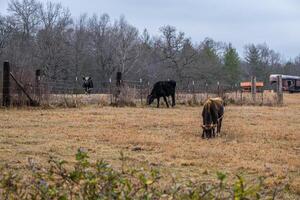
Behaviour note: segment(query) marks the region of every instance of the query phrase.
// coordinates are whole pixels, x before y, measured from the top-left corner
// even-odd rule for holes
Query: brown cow
[[[204,104],[202,113],[203,121],[203,126],[202,124],[203,131],[202,138],[208,138],[215,137],[216,134],[220,133],[222,122],[223,117],[224,115],[224,111],[225,109],[223,100],[220,98],[209,98]],[[215,127],[217,127],[217,131],[215,135],[215,132]]]

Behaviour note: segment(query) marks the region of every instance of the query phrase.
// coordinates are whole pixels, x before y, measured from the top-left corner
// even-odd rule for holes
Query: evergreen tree
[[[240,77],[240,62],[238,54],[235,48],[233,48],[231,44],[229,44],[225,51],[224,60],[224,71],[227,83],[233,85],[239,81]]]
[[[245,47],[245,59],[249,69],[249,75],[252,76],[256,76],[257,78],[257,80],[263,80],[264,78],[264,70],[262,65],[261,56],[259,49],[253,44],[252,44]]]

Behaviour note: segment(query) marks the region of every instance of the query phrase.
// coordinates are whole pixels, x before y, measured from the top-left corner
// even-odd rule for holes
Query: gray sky
[[[173,25],[179,30],[185,32],[187,36],[192,38],[193,42],[199,43],[206,37],[210,37],[217,41],[231,42],[238,50],[242,57],[244,45],[251,43],[267,43],[269,47],[284,55],[286,59],[293,58],[300,54],[300,0],[51,0],[54,2],[61,2],[63,6],[68,7],[74,17],[87,12],[90,16],[95,13],[100,14],[106,13],[110,15],[111,19],[118,19],[121,15],[125,16],[128,22],[136,27],[141,31],[146,27],[151,35],[157,35],[159,27],[166,25]],[[3,15],[6,11],[8,0],[0,0],[0,11]]]

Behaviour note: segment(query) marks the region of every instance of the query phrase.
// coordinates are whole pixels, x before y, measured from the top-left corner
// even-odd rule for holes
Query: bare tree
[[[45,5],[47,6],[41,6],[39,11],[41,18],[41,28],[38,33],[37,37],[38,57],[43,68],[44,74],[52,79],[56,79],[60,76],[61,77],[65,77],[70,68],[65,67],[70,64],[71,43],[71,34],[73,30],[71,27],[72,23],[71,15],[68,9],[63,8],[60,4],[55,4],[50,2]]]
[[[95,61],[93,68],[99,75],[98,77],[102,80],[108,80],[116,70],[117,66],[114,60],[116,50],[115,39],[113,36],[112,28],[110,24],[110,19],[107,14],[103,14],[103,15],[99,17],[96,15],[89,19],[88,29],[89,33],[89,41],[91,54],[92,54]]]
[[[39,14],[38,12],[42,4],[34,0],[23,0],[22,2],[17,0],[11,0],[9,4],[8,5],[8,11],[12,13],[15,18],[15,21],[19,28],[23,32],[26,37],[29,37],[29,35],[35,33],[37,29],[37,25],[38,25],[40,21]]]
[[[134,27],[128,24],[124,17],[122,17],[124,16],[120,17],[119,21],[116,21],[112,30],[114,34],[114,39],[116,42],[116,57],[118,65],[118,70],[122,72],[125,76],[135,67],[136,63],[137,62],[140,55],[139,46],[138,34],[138,30]]]
[[[73,64],[75,67],[75,80],[77,83],[80,71],[84,68],[85,62],[87,60],[87,56],[88,45],[86,39],[88,37],[87,26],[87,14],[82,14],[84,15],[81,15],[78,22],[75,26],[75,30],[74,32],[73,39],[72,43],[74,48],[73,49],[73,56],[74,56],[73,60]]]
[[[165,26],[160,28],[162,34],[161,38],[157,42],[161,52],[162,61],[167,68],[171,69],[173,76],[177,77],[179,82],[182,83],[185,79],[189,79],[190,77],[187,72],[189,71],[189,66],[190,68],[195,60],[196,52],[193,47],[189,39],[185,38],[184,33],[182,32],[177,32],[176,28],[171,26]]]
[[[145,29],[140,35],[137,28],[128,23],[123,16],[113,22],[107,14],[89,17],[85,14],[81,16],[74,23],[69,11],[60,4],[35,0],[11,0],[9,3],[7,16],[0,16],[0,59],[9,59],[12,64],[14,70],[18,72],[18,78],[23,78],[26,71],[32,71],[37,68],[42,68],[45,76],[50,79],[57,80],[65,79],[75,81],[81,74],[94,76],[95,86],[114,76],[116,71],[121,71],[127,79],[143,79],[152,82],[165,79],[174,79],[178,81],[178,87],[184,88],[191,80],[215,84],[218,81],[231,84],[238,81],[238,77],[249,80],[249,76],[254,75],[260,80],[266,81],[270,73],[278,73],[299,74],[300,58],[292,59],[288,63],[283,63],[281,55],[264,44],[253,44],[245,46],[245,58],[239,60],[236,52],[231,51],[231,62],[228,56],[228,45],[206,37],[198,46],[173,26],[164,26],[160,28],[160,35],[152,36]],[[241,70],[229,70],[229,67],[240,62]]]
[[[12,36],[13,32],[16,28],[13,20],[10,19],[12,18],[1,16],[0,14],[0,56],[1,56],[6,46],[7,46],[11,36]]]

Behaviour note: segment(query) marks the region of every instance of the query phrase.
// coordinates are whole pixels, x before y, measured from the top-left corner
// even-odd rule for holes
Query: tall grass
[[[286,188],[285,184],[269,187],[264,182],[264,178],[260,178],[253,182],[251,181],[247,182],[242,176],[236,176],[236,180],[231,184],[226,182],[226,174],[218,171],[215,181],[210,182],[204,181],[190,181],[184,184],[179,184],[175,179],[164,188],[161,185],[160,181],[161,175],[158,169],[152,168],[148,170],[131,168],[126,165],[126,158],[121,152],[120,159],[123,162],[121,170],[116,170],[108,163],[102,160],[92,163],[89,161],[89,157],[87,153],[84,149],[79,149],[75,156],[76,162],[69,168],[66,161],[50,157],[48,166],[41,166],[32,159],[28,159],[28,168],[31,172],[27,175],[23,175],[19,172],[8,168],[2,167],[0,171],[0,199],[61,199],[59,200],[68,199],[205,199],[233,199],[237,200],[256,199],[283,199],[283,195]]]

